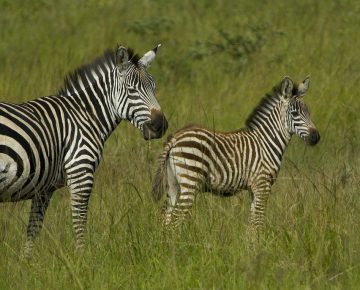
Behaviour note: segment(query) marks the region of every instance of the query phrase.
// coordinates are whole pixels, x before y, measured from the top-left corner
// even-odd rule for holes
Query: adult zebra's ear
[[[303,97],[307,92],[307,91],[309,88],[310,80],[310,76],[307,76],[303,82],[299,84],[298,89],[298,95],[299,97]]]
[[[158,49],[161,45],[162,44],[158,44],[155,48],[145,53],[143,57],[139,60],[139,64],[140,62],[145,68],[149,66],[150,66],[156,55]]]
[[[290,79],[291,78],[287,76],[285,77],[284,77],[281,83],[281,93],[282,95],[285,99],[290,98],[292,97],[293,83],[294,82]]]
[[[116,52],[116,61],[115,59],[116,65],[121,71],[127,68],[129,64],[129,56],[128,51],[125,47],[119,46]]]

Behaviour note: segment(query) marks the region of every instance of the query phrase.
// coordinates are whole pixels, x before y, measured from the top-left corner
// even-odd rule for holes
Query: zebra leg
[[[175,227],[180,226],[178,225],[182,223],[182,221],[186,219],[189,214],[190,210],[192,207],[195,200],[195,196],[196,192],[198,189],[198,185],[193,183],[193,181],[183,176],[181,176],[179,184],[180,188],[180,193],[179,195],[173,211],[172,213],[173,221],[172,221]]]
[[[252,193],[253,199],[251,206],[250,222],[254,233],[258,236],[262,231],[264,227],[265,223],[265,214],[267,202],[270,193],[271,187],[269,183],[264,183],[266,184],[259,185],[252,189]]]
[[[36,194],[34,198],[32,199],[30,215],[29,216],[29,220],[27,228],[27,239],[25,244],[24,253],[25,258],[31,258],[31,253],[33,248],[34,242],[39,233],[41,229],[43,224],[44,216],[48,207],[50,199],[53,194],[45,195]]]
[[[167,177],[169,190],[168,201],[171,205],[168,213],[166,217],[167,224],[171,224],[175,227],[179,226],[182,221],[187,218],[195,200],[195,193],[204,185],[205,177],[204,172],[208,171],[204,168],[204,164],[195,160],[186,158],[178,153],[174,152],[169,154],[167,169]]]
[[[166,174],[166,182],[167,196],[167,200],[165,200],[163,209],[164,215],[164,225],[167,226],[171,223],[172,217],[172,213],[176,204],[177,198],[180,192],[180,188],[175,175],[173,172],[169,162],[167,163]]]
[[[68,174],[67,183],[70,190],[71,200],[72,215],[73,227],[75,232],[76,238],[76,250],[82,250],[84,246],[84,235],[87,218],[88,204],[90,195],[92,190],[93,182],[93,171],[86,171],[80,173]]]

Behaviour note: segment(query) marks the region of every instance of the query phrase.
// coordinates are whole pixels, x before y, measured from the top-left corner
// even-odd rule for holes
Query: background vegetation
[[[309,148],[297,138],[293,139],[285,157],[281,173],[270,197],[267,218],[266,238],[257,250],[249,246],[245,233],[248,222],[250,199],[245,191],[235,197],[223,199],[207,194],[199,195],[189,224],[180,232],[165,235],[159,221],[159,204],[153,204],[150,195],[151,182],[163,140],[145,142],[138,131],[126,122],[122,123],[106,144],[103,161],[98,170],[90,205],[87,245],[84,255],[75,254],[68,192],[64,190],[54,196],[45,220],[45,227],[36,243],[34,258],[29,262],[21,258],[30,202],[0,204],[0,289],[351,289],[358,289],[360,282],[360,150],[359,92],[360,70],[360,2],[352,0],[287,1],[206,0],[156,1],[142,0],[120,1],[107,0],[73,1],[12,1],[0,0],[0,101],[20,102],[57,92],[65,74],[119,43],[133,47],[141,54],[159,43],[164,44],[150,70],[157,80],[158,99],[170,121],[169,133],[189,123],[197,123],[223,130],[232,130],[243,126],[245,119],[262,96],[286,74],[300,82],[306,75],[311,74],[311,88],[306,98],[312,112],[312,117],[321,134],[321,142],[314,148]]]

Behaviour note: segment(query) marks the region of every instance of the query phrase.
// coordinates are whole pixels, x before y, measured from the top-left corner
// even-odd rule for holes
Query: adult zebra
[[[122,120],[127,120],[142,131],[145,140],[162,137],[168,125],[155,96],[155,82],[146,69],[154,59],[159,45],[145,54],[141,58],[129,48],[118,47],[114,50],[109,50],[89,64],[82,66],[65,78],[64,86],[57,95],[44,97],[20,104],[0,103],[0,202],[15,202],[32,198],[31,210],[27,230],[27,240],[25,246],[25,256],[30,255],[34,240],[41,229],[45,213],[52,195],[56,189],[67,185],[70,189],[73,225],[76,235],[76,246],[83,247],[84,229],[87,217],[88,202],[92,188],[94,172],[100,161],[105,141],[120,122]]]
[[[252,230],[263,228],[264,220],[264,214],[269,193],[279,171],[282,157],[292,135],[296,134],[310,145],[315,145],[321,137],[310,118],[309,111],[302,98],[307,92],[310,80],[306,78],[301,84],[295,86],[289,77],[285,77],[278,86],[274,87],[272,93],[265,96],[246,121],[247,128],[229,133],[222,133],[195,126],[185,127],[174,134],[164,146],[163,151],[159,157],[159,164],[153,184],[153,195],[156,201],[163,195],[162,178],[166,174],[168,197],[165,203],[165,225],[172,223],[176,226],[188,213],[194,201],[196,191],[203,189],[225,196],[233,195],[242,188],[250,191],[252,196],[251,213]]]

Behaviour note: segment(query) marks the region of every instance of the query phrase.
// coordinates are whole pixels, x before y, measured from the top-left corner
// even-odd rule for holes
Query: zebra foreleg
[[[251,233],[256,236],[252,238],[258,239],[260,234],[262,233],[265,225],[265,213],[268,199],[270,192],[270,184],[267,183],[252,189],[252,194],[253,198],[251,206],[250,221]]]
[[[43,224],[44,216],[48,207],[50,199],[52,194],[44,195],[36,194],[34,198],[32,199],[30,215],[29,216],[29,220],[27,228],[27,239],[25,244],[24,253],[25,258],[31,258],[32,248],[33,250],[34,241],[38,235],[41,229]]]
[[[81,251],[84,247],[84,239],[85,229],[87,218],[88,204],[93,184],[93,172],[82,172],[84,173],[78,174],[74,177],[70,175],[70,179],[68,176],[67,182],[70,189],[71,201],[72,215],[73,227],[75,232],[76,238],[76,249]]]

